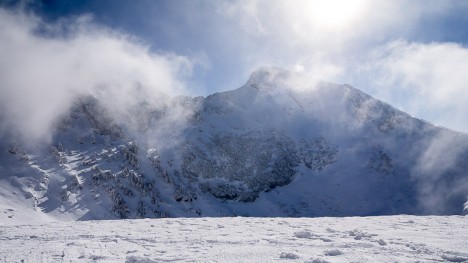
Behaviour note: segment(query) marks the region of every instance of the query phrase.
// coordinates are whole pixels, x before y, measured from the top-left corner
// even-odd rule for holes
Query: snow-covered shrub
[[[121,178],[128,180],[130,186],[134,188],[144,196],[145,195],[153,190],[153,182],[147,182],[145,179],[144,175],[138,173],[133,170],[128,169],[128,167],[126,167],[117,175]]]
[[[367,166],[369,168],[379,173],[387,175],[393,172],[393,162],[389,155],[379,148],[376,149],[374,149],[374,151],[368,161]]]
[[[110,186],[108,187],[107,188],[107,192],[111,199],[113,203],[112,211],[117,214],[123,219],[127,218],[129,213],[129,210],[127,205],[125,201],[116,190],[114,187]]]
[[[129,197],[133,197],[134,195],[133,191],[131,189],[124,186],[121,187],[123,194],[124,192],[124,195]]]
[[[62,143],[60,141],[57,146],[57,148],[59,152],[64,152],[65,151]]]
[[[321,137],[314,140],[307,140],[303,139],[299,141],[298,149],[300,158],[303,164],[310,169],[318,170],[322,170],[326,166],[336,161],[336,156],[338,152],[337,148],[333,146],[327,141]]]
[[[215,180],[217,181],[205,182],[200,184],[200,188],[202,191],[211,193],[214,196],[221,199],[233,200],[238,198],[242,190],[240,190],[235,186],[230,184],[230,182],[222,180],[224,181]]]
[[[137,173],[132,170],[132,171],[129,172],[129,179],[132,186],[138,189],[143,189],[144,181],[144,177],[141,175]]]
[[[150,161],[153,166],[158,165],[160,165],[160,157],[159,152],[155,149],[151,148],[147,150],[147,155],[146,155],[148,160]]]
[[[102,135],[108,135],[112,140],[123,138],[124,134],[122,130],[115,122],[111,115],[105,107],[99,103],[97,99],[91,96],[86,97],[82,97],[80,100],[81,109],[94,129],[97,134]]]
[[[83,188],[83,183],[78,175],[74,174],[72,177],[72,181],[71,186],[73,188],[77,188],[78,190],[82,190]]]
[[[197,197],[195,193],[186,187],[182,188],[183,187],[179,187],[175,190],[174,195],[174,200],[176,200],[178,202],[191,202],[198,198]]]
[[[90,191],[91,194],[94,199],[97,199],[99,196],[98,190],[96,186],[93,186]]]
[[[164,170],[162,174],[162,176],[164,180],[164,182],[168,183],[172,183],[171,177],[169,176],[168,172]]]
[[[147,152],[147,158],[150,162],[157,176],[159,176],[163,178],[164,182],[168,183],[172,183],[172,181],[167,171],[162,167],[159,152],[155,149],[149,149]]]
[[[95,168],[97,169],[93,169],[97,172],[93,173],[92,178],[96,185],[98,185],[104,182],[107,182],[111,180],[116,178],[116,175],[111,172],[113,171],[109,170],[102,170],[98,168]]]
[[[137,213],[139,217],[143,218],[145,217],[147,212],[146,211],[145,205],[143,200],[140,199],[139,203],[138,201]]]
[[[150,196],[151,204],[155,205],[159,199],[159,195],[157,191],[154,188],[151,192]]]
[[[127,164],[133,167],[138,168],[139,164],[138,155],[139,147],[133,142],[129,142],[125,148],[123,149],[123,153],[124,157],[127,162]]]
[[[61,200],[64,202],[68,201],[69,197],[71,193],[68,189],[64,189],[60,192]]]
[[[142,195],[144,196],[148,193],[149,193],[154,189],[154,185],[153,182],[145,182],[143,185],[142,189],[141,190]]]
[[[81,162],[80,163],[85,166],[91,166],[95,164],[96,164],[97,160],[97,159],[94,155],[92,156],[85,156]]]
[[[53,158],[56,163],[62,164],[66,162],[66,159],[55,146],[51,146],[50,148],[50,152]]]
[[[243,202],[251,202],[255,200],[259,195],[254,191],[249,190],[244,187],[238,185],[232,184],[233,183],[228,181],[222,180],[214,180],[212,181],[207,181],[200,184],[200,189],[204,192],[208,192],[217,198],[225,200],[235,200]]]

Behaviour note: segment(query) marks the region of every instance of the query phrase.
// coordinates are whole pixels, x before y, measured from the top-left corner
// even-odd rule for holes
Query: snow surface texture
[[[255,72],[244,86],[236,90],[214,94],[205,98],[175,97],[153,105],[143,101],[136,106],[121,105],[123,114],[114,114],[108,110],[109,101],[99,101],[92,96],[78,98],[51,134],[52,142],[26,146],[12,136],[1,138],[0,147],[0,222],[14,221],[27,223],[33,220],[78,220],[159,217],[279,216],[284,217],[413,214],[464,214],[468,193],[468,135],[437,127],[412,117],[348,85],[339,85],[311,80],[302,75],[272,68],[264,68]]]
[[[147,219],[136,220],[61,222],[27,225],[2,225],[0,229],[0,262],[165,262],[169,261],[182,262],[468,262],[468,221],[466,217],[458,216],[383,216],[381,217],[319,218],[213,218]]]

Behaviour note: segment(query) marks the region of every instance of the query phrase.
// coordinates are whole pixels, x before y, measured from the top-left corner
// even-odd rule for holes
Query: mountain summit
[[[79,98],[53,132],[51,144],[32,148],[5,138],[1,143],[0,162],[0,209],[10,218],[20,218],[31,213],[63,219],[97,219],[150,217],[243,216],[333,216],[411,214],[462,214],[468,191],[468,136],[417,119],[348,85],[339,85],[311,80],[303,75],[275,68],[261,68],[253,73],[247,83],[239,89],[214,94],[205,98],[178,97],[165,100],[157,105],[142,103],[127,110],[125,114],[114,114],[106,108],[106,104],[91,96]]]

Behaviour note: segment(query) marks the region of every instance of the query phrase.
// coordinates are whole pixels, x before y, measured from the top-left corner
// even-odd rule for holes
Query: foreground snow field
[[[105,221],[54,222],[43,224],[17,225],[1,225],[0,230],[0,261],[5,262],[164,262],[168,261],[191,262],[368,262],[468,262],[468,218],[461,216],[383,216],[379,217],[316,218],[197,218],[153,219]]]

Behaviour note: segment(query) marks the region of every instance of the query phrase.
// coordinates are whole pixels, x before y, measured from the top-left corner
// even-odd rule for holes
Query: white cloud
[[[459,5],[452,1],[441,1],[435,2],[398,0],[400,1],[334,0],[327,1],[313,0],[294,0],[285,2],[280,0],[259,0],[247,1],[222,2],[217,4],[216,12],[226,20],[231,22],[231,28],[241,27],[241,31],[228,31],[233,39],[254,39],[260,41],[253,44],[260,50],[268,50],[270,55],[276,56],[287,51],[296,58],[300,55],[307,55],[314,52],[342,53],[370,43],[384,41],[397,31],[400,36],[414,29],[423,18],[443,14]]]
[[[423,33],[430,34],[432,29],[425,26],[425,21],[447,15],[450,11],[468,6],[458,1],[439,1],[435,2],[400,0],[396,1],[340,0],[321,1],[301,0],[284,1],[278,0],[261,0],[245,1],[241,0],[232,2],[216,2],[215,14],[211,14],[211,10],[201,10],[210,18],[214,41],[221,40],[220,47],[232,53],[234,58],[241,60],[245,72],[242,74],[247,74],[259,67],[271,65],[293,70],[298,64],[306,71],[314,71],[323,74],[322,78],[331,81],[347,81],[346,67],[356,67],[354,63],[362,61],[373,48],[396,39],[411,37]],[[324,73],[317,70],[323,68],[328,68]]]
[[[36,140],[49,139],[51,129],[57,119],[66,112],[77,95],[92,94],[108,104],[113,112],[131,106],[141,100],[157,103],[161,96],[184,93],[184,81],[191,73],[192,63],[188,58],[171,54],[156,54],[149,51],[148,47],[127,35],[98,26],[87,17],[82,17],[53,24],[44,23],[40,18],[20,12],[16,12],[0,9],[0,94],[0,111],[1,109],[0,135],[9,132],[24,139]]]
[[[468,117],[468,75],[465,71],[468,67],[468,48],[455,43],[432,43],[428,44],[416,43],[411,43],[404,41],[395,41],[375,51],[372,57],[367,69],[373,72],[371,81],[379,88],[377,92],[378,96],[391,102],[416,116],[431,120],[437,124],[468,132],[468,125],[465,121]]]

